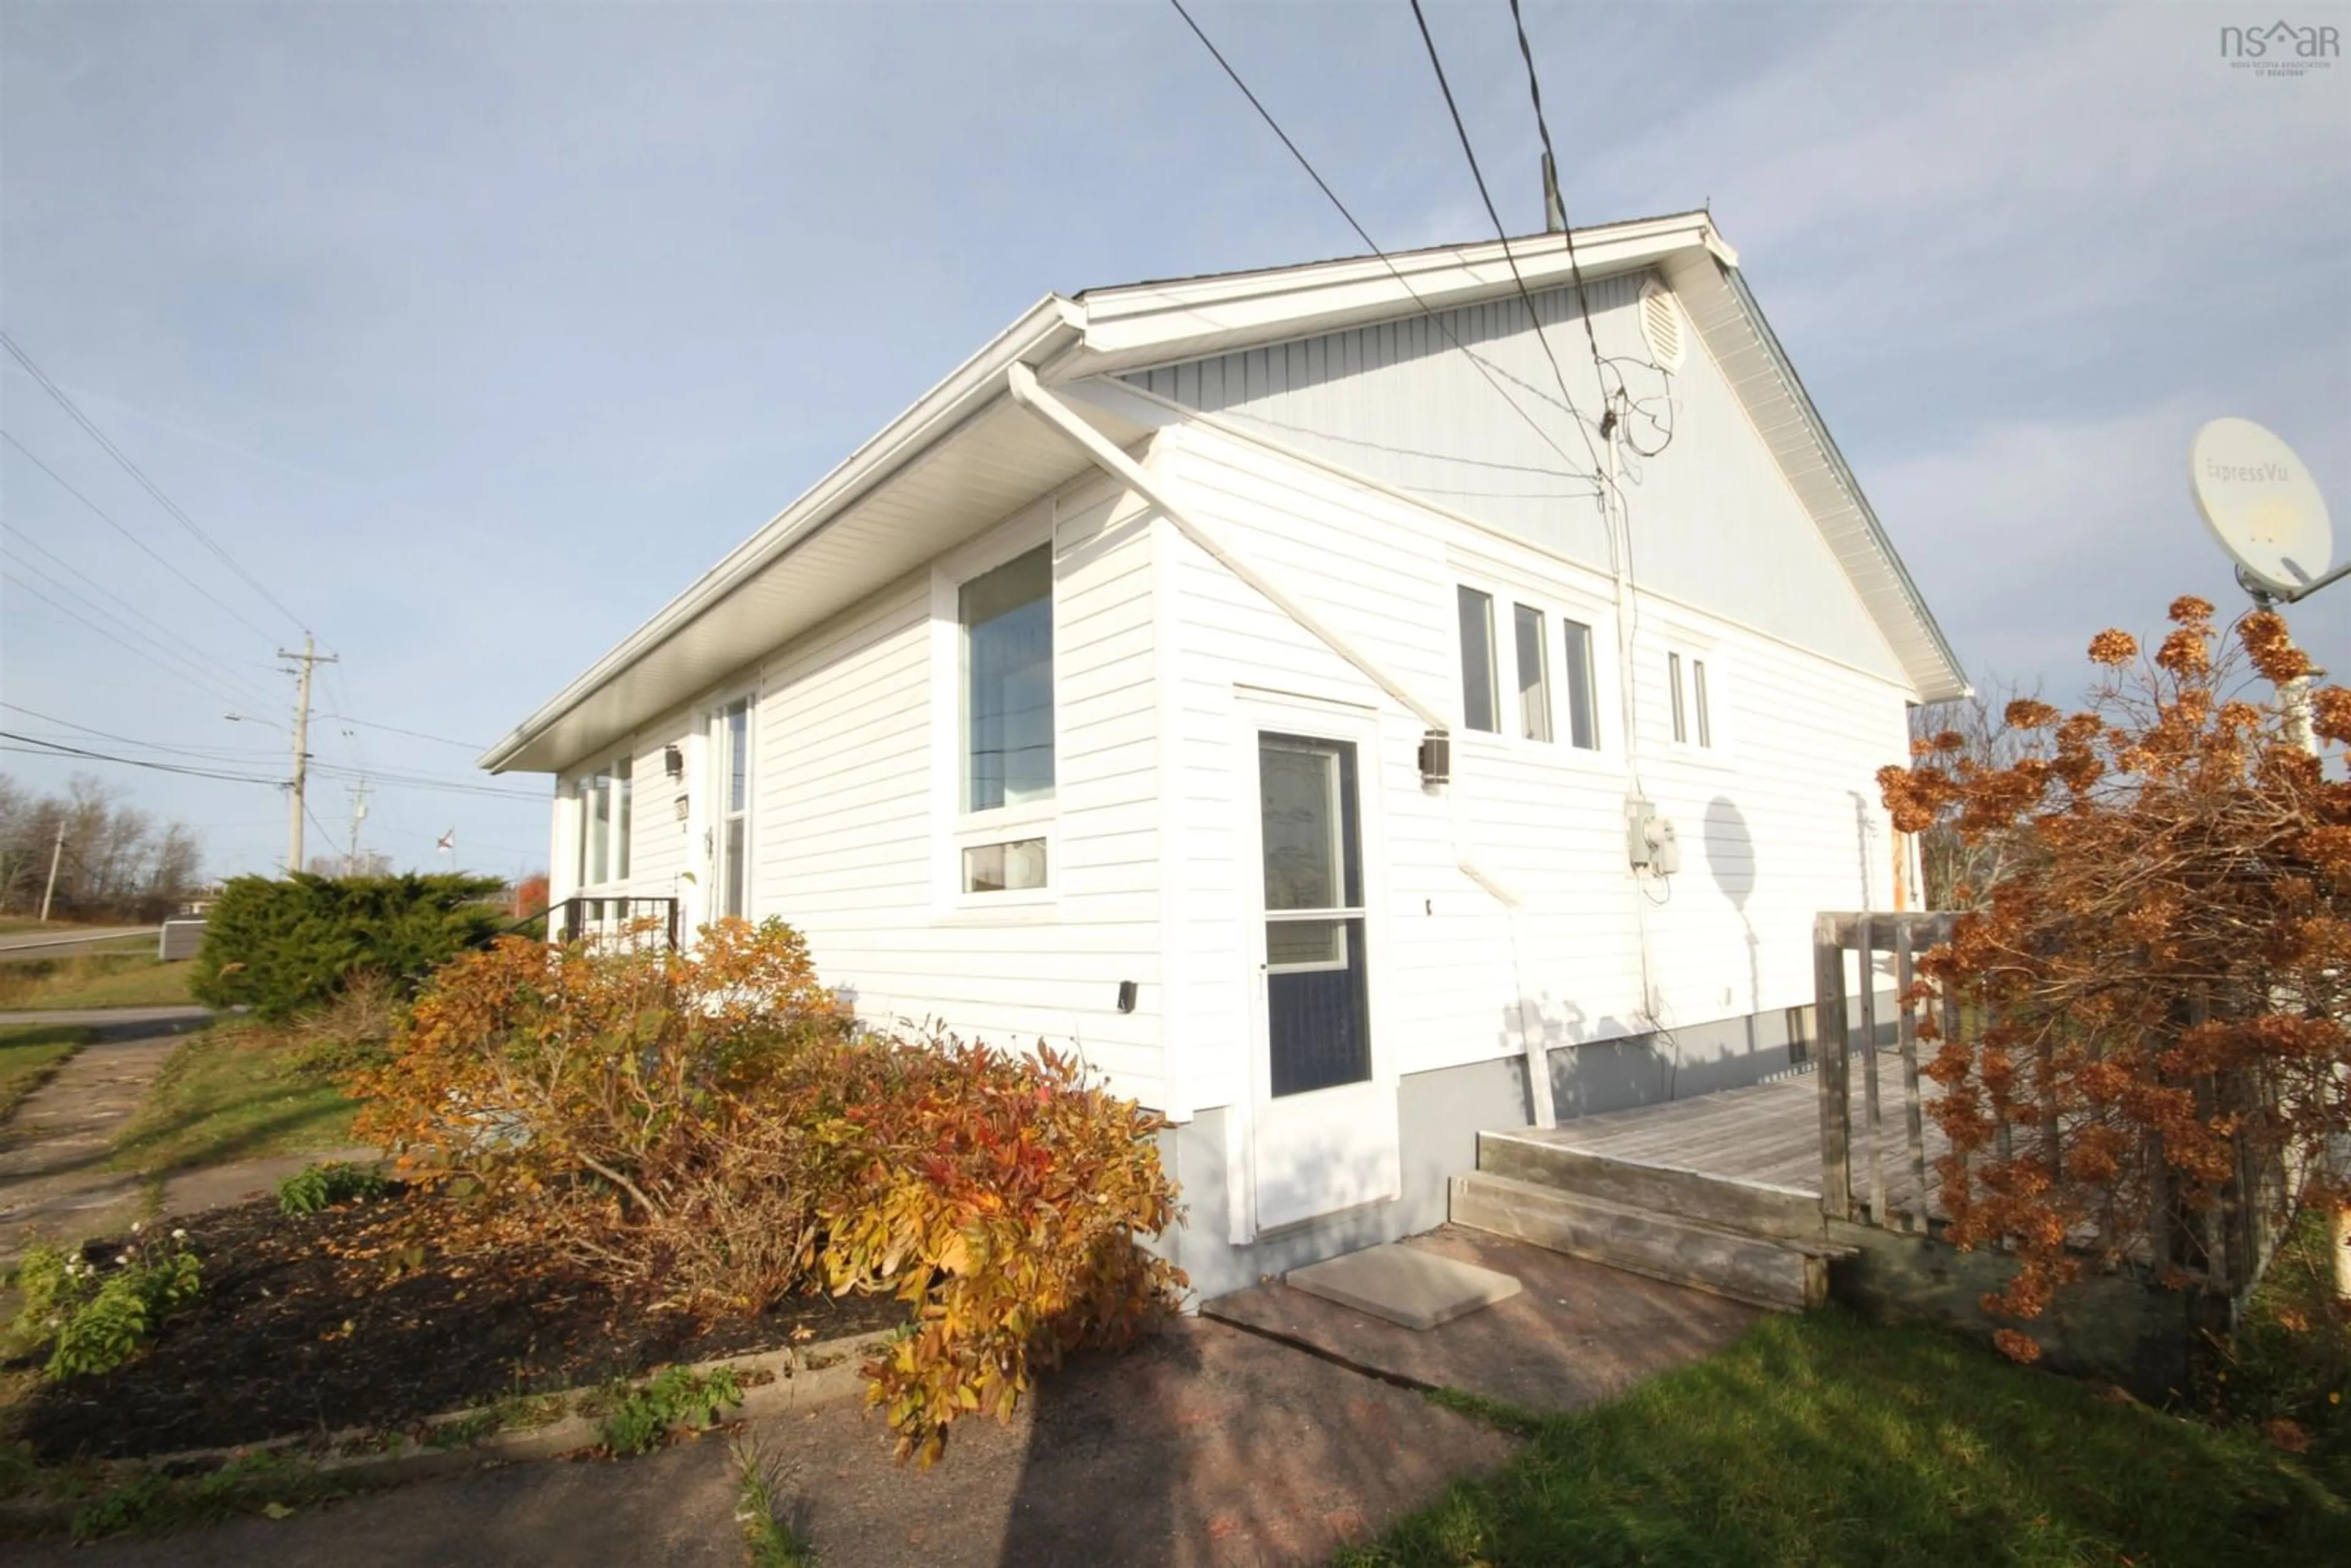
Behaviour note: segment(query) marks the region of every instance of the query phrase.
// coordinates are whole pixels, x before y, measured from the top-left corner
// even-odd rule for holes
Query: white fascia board
[[[923,451],[1006,392],[1004,372],[1014,362],[1049,368],[1066,357],[1082,340],[1084,315],[1071,300],[1054,294],[1040,302],[699,579],[477,758],[477,767],[499,773],[559,719],[778,557],[804,540]]]
[[[1680,253],[1705,253],[1733,267],[1737,256],[1702,212],[1574,231],[1572,257],[1567,235],[1552,234],[1450,247],[1198,278],[1089,290],[1078,298],[1085,315],[1084,373],[1114,372],[1226,351],[1235,347],[1315,335],[1422,308],[1447,308],[1514,293],[1521,277],[1530,290],[1559,287],[1581,271],[1587,279],[1658,266]]]
[[[1771,370],[1735,388],[1802,499],[1911,680],[1919,702],[1963,698],[1973,691],[1954,649],[1895,547],[1738,267],[1725,264],[1719,279]],[[1801,458],[1785,452],[1790,444],[1801,448]]]

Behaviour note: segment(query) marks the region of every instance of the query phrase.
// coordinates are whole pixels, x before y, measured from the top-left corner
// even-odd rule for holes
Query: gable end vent
[[[1684,319],[1670,290],[1653,280],[1644,287],[1640,299],[1639,312],[1642,333],[1655,363],[1667,371],[1678,370],[1684,361],[1686,348]]]

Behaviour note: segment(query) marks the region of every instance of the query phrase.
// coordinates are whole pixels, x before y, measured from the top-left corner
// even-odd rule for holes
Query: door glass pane
[[[1491,596],[1467,587],[1459,587],[1458,592],[1464,703],[1464,727],[1490,733],[1499,730]]]
[[[957,600],[965,650],[965,809],[975,812],[1050,797],[1054,788],[1052,572],[1050,547],[1040,547],[961,585]]]
[[[1517,681],[1522,732],[1526,738],[1547,742],[1552,739],[1552,721],[1547,663],[1547,648],[1542,631],[1542,612],[1521,604],[1514,607],[1514,620]]]
[[[1687,739],[1681,656],[1677,653],[1668,653],[1667,665],[1673,740],[1678,743]]]
[[[1706,668],[1704,660],[1692,660],[1693,694],[1698,743],[1700,747],[1711,747],[1711,739]]]
[[[1332,750],[1267,738],[1260,745],[1260,786],[1262,816],[1265,908],[1269,911],[1342,908],[1343,891],[1337,757]]]
[[[1324,954],[1336,953],[1335,960],[1268,971],[1267,981],[1270,1092],[1277,1097],[1364,1082],[1372,1076],[1368,1033],[1367,978],[1360,918],[1312,924],[1328,929]],[[1284,926],[1311,924],[1280,922],[1269,924],[1269,950],[1294,939],[1279,935]]]
[[[1269,968],[1277,971],[1296,971],[1308,968],[1343,968],[1348,963],[1346,935],[1347,920],[1268,921],[1267,936]]]
[[[1371,1078],[1367,972],[1363,918],[1349,912],[1363,899],[1354,748],[1344,743],[1264,734],[1259,743],[1267,920],[1265,929],[1269,1077],[1272,1094],[1281,1096],[1360,1082]]]
[[[1563,622],[1565,632],[1565,664],[1562,672],[1568,697],[1571,744],[1578,748],[1593,749],[1597,747],[1592,657],[1592,634],[1590,626],[1572,620]]]

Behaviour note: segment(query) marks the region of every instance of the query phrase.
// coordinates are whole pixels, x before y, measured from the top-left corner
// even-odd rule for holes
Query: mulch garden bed
[[[630,1301],[541,1246],[528,1244],[463,1256],[428,1256],[409,1271],[392,1274],[406,1237],[407,1204],[439,1201],[394,1190],[387,1198],[309,1216],[285,1216],[271,1198],[213,1211],[183,1221],[204,1270],[200,1302],[169,1322],[148,1354],[110,1374],[44,1384],[19,1406],[16,1434],[46,1462],[145,1456],[361,1427],[400,1429],[443,1412],[649,1373],[664,1364],[705,1361],[894,1327],[907,1320],[906,1304],[887,1297],[793,1297],[762,1316],[704,1322]]]

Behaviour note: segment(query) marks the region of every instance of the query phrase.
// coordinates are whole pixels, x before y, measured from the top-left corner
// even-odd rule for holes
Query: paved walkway
[[[348,1149],[246,1161],[169,1175],[158,1182],[145,1173],[105,1169],[104,1163],[121,1124],[135,1111],[182,1035],[207,1023],[212,1014],[194,1007],[0,1012],[0,1023],[58,1024],[94,1028],[99,1037],[66,1062],[0,1129],[0,1261],[10,1260],[37,1234],[74,1239],[120,1231],[137,1218],[183,1215],[257,1196],[315,1160],[375,1158],[372,1150]]]
[[[1414,1393],[1220,1323],[1187,1319],[1131,1355],[1081,1357],[1042,1381],[1038,1397],[1006,1428],[977,1416],[959,1427],[945,1460],[927,1473],[893,1464],[883,1423],[853,1400],[755,1424],[747,1432],[824,1568],[1259,1568],[1322,1563],[1338,1545],[1377,1531],[1453,1481],[1504,1462],[1511,1441]],[[257,1519],[152,1541],[19,1546],[17,1562],[90,1568],[152,1564],[262,1568],[334,1562],[340,1568],[423,1568],[426,1565],[742,1564],[738,1473],[726,1439],[708,1437],[638,1461],[540,1462],[432,1482],[301,1511],[281,1522]]]
[[[1520,1405],[1571,1408],[1610,1396],[1640,1378],[1713,1352],[1761,1315],[1750,1308],[1496,1238],[1445,1229],[1414,1241],[1522,1278],[1522,1295],[1419,1335],[1280,1287],[1242,1295],[1258,1313],[1294,1312],[1284,1326],[1318,1354],[1207,1317],[1181,1321],[1133,1354],[1081,1356],[1040,1381],[1035,1399],[1007,1428],[976,1417],[958,1427],[944,1462],[927,1473],[894,1465],[882,1420],[852,1400],[753,1423],[745,1430],[785,1512],[827,1568],[1262,1568],[1322,1563],[1339,1544],[1376,1535],[1458,1479],[1488,1472],[1510,1458],[1512,1440],[1438,1406],[1396,1380],[1484,1390]],[[712,1436],[636,1461],[545,1461],[477,1472],[158,1540],[21,1546],[19,1561],[76,1568],[287,1568],[329,1561],[343,1568],[424,1568],[428,1565],[737,1564],[744,1561],[735,1445]]]
[[[199,1027],[210,1016],[199,1008],[120,1009],[58,1010],[0,1014],[0,1021],[90,1026],[99,1037],[70,1058],[0,1126],[0,1259],[12,1259],[33,1236],[40,1234],[78,1238],[123,1226],[145,1208],[147,1182],[141,1175],[101,1168],[118,1128],[140,1104],[149,1085],[186,1030]]]
[[[119,1039],[148,1036],[158,1032],[184,1033],[202,1027],[214,1016],[207,1009],[189,1004],[138,1007],[0,1010],[0,1025],[61,1025],[98,1029],[102,1038]]]

